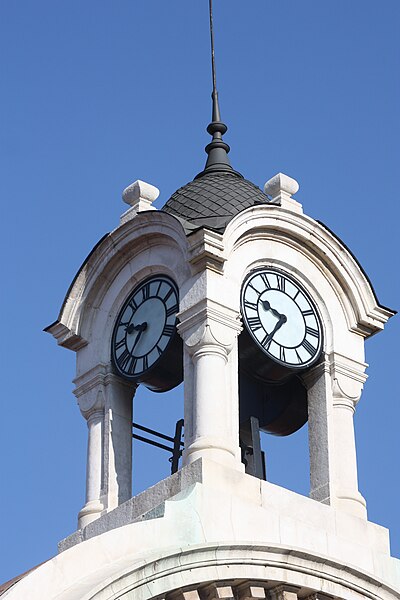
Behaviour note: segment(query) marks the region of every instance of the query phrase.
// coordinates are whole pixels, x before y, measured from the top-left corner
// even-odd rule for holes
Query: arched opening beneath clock
[[[307,417],[308,419],[307,392],[299,377],[292,376],[279,383],[268,383],[241,372],[239,378],[240,412],[240,439],[242,451],[242,459],[246,467],[246,472],[286,488],[305,495],[309,495],[309,458]]]
[[[174,437],[177,422],[183,419],[183,383],[168,392],[159,393],[153,392],[141,385],[137,389],[133,402],[133,422],[172,438]],[[156,446],[133,439],[132,450],[132,462],[133,466],[132,481],[132,496],[136,495],[170,475],[171,471],[170,453]],[[147,432],[135,431],[144,437],[157,441],[166,446],[171,447],[173,442],[151,435]]]

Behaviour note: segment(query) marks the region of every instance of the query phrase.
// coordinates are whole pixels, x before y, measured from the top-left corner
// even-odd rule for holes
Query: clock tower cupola
[[[211,135],[205,168],[172,195],[160,210],[153,208],[160,191],[139,179],[124,190],[123,199],[129,205],[116,228],[102,238],[87,257],[70,286],[56,321],[45,329],[64,347],[76,353],[75,397],[88,427],[86,498],[78,516],[78,529],[59,544],[59,555],[26,577],[42,595],[23,597],[78,600],[253,600],[397,600],[400,592],[400,562],[390,556],[388,531],[367,519],[367,503],[359,490],[353,417],[367,380],[364,341],[380,331],[395,312],[380,304],[368,277],[348,247],[322,223],[306,215],[297,197],[300,185],[282,172],[269,177],[262,190],[244,177],[230,165],[216,86],[212,4],[209,0],[213,81]],[[184,382],[183,441],[174,439],[181,460],[174,474],[132,498],[132,414],[139,385],[161,395]],[[288,436],[308,423],[310,471],[309,498],[268,482],[268,457],[261,451],[266,434]],[[17,600],[21,582],[7,592],[9,600]]]

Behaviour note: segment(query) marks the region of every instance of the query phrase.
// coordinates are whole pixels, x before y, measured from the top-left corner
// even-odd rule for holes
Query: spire
[[[209,11],[210,27],[211,49],[212,75],[213,80],[212,103],[212,122],[207,126],[207,131],[212,137],[212,141],[206,146],[205,150],[208,156],[204,170],[196,176],[196,179],[206,174],[216,172],[226,172],[242,176],[232,169],[228,156],[230,149],[229,145],[222,140],[222,135],[225,134],[228,128],[221,120],[216,81],[216,79],[213,21],[212,0],[209,0]]]

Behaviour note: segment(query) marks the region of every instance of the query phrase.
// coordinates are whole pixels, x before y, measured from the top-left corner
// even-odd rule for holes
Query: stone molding
[[[73,392],[78,401],[79,407],[83,416],[88,419],[93,412],[100,410],[104,411],[105,403],[105,387],[113,383],[132,391],[132,396],[137,388],[137,385],[124,380],[110,371],[110,366],[103,364],[99,364],[73,380],[76,386]]]
[[[332,382],[333,402],[334,406],[339,403],[348,405],[354,409],[360,398],[364,384],[368,377],[365,371],[368,365],[348,358],[333,352],[330,358],[331,362],[331,372]]]
[[[269,590],[268,597],[272,600],[297,600],[298,596],[297,594],[298,588],[286,584],[281,584]]]
[[[237,337],[242,329],[240,313],[225,306],[220,305],[212,300],[205,299],[178,314],[179,322],[178,327],[178,331],[188,348],[190,353],[196,352],[196,348],[206,345],[219,345],[225,348],[227,353],[230,352]]]
[[[187,263],[187,239],[182,226],[179,221],[170,215],[161,211],[148,211],[138,213],[134,219],[130,219],[100,240],[79,269],[66,295],[57,320],[44,330],[52,334],[60,345],[72,350],[77,351],[89,342],[82,333],[82,316],[86,309],[93,311],[95,307],[99,306],[112,281],[126,264],[132,259],[132,243],[135,247],[135,255],[142,251],[148,250],[153,246],[165,244],[179,249],[183,263]],[[147,268],[150,275],[155,269],[160,273],[160,267],[153,265]],[[107,279],[103,276],[107,271]]]
[[[224,249],[223,235],[206,229],[200,229],[188,238],[189,250],[189,261],[193,268],[194,273],[200,272],[205,269],[209,269],[218,273],[222,274],[226,256]]]
[[[228,225],[224,234],[225,253],[228,259],[242,245],[257,239],[279,241],[292,247],[295,251],[304,255],[321,271],[321,275],[328,279],[342,304],[349,329],[354,332],[367,337],[383,329],[384,324],[395,312],[379,304],[369,281],[358,262],[342,242],[320,223],[307,216],[271,203],[248,208],[233,218]]]
[[[324,556],[313,556],[301,551],[274,546],[242,545],[233,543],[229,545],[221,544],[198,546],[180,550],[178,554],[159,557],[153,560],[149,557],[145,564],[136,570],[130,570],[122,577],[87,598],[91,600],[130,600],[135,597],[144,600],[215,600],[222,598],[229,600],[243,600],[261,598],[272,600],[304,600],[310,597],[316,600],[341,599],[398,600],[397,591],[373,577],[357,570],[348,565],[344,566]],[[219,590],[219,596],[214,593]]]
[[[364,384],[368,377],[364,370],[369,366],[364,362],[359,362],[334,352],[333,353],[324,355],[319,363],[301,377],[307,389],[309,389],[317,382],[324,372],[330,376],[332,385],[333,404],[345,403],[355,407],[360,398]]]

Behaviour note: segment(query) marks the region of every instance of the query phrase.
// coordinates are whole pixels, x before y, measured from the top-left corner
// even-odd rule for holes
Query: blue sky
[[[55,554],[57,542],[75,530],[77,514],[85,499],[86,426],[73,397],[74,356],[41,330],[55,319],[71,278],[98,239],[116,226],[125,206],[120,197],[124,187],[139,178],[160,188],[159,206],[204,167],[205,127],[210,119],[210,73],[207,0],[158,0],[68,0],[24,0],[12,2],[0,1],[0,54],[2,82],[0,101],[0,194],[3,217],[1,242],[2,296],[2,432],[0,438],[2,485],[0,516],[2,555],[0,581],[6,580]],[[399,309],[398,179],[400,124],[399,40],[400,10],[399,0],[324,0],[250,0],[215,0],[216,56],[222,117],[230,128],[224,139],[230,144],[232,165],[260,187],[279,170],[297,179],[301,185],[297,197],[307,214],[325,223],[352,249],[371,279],[382,304]],[[399,317],[394,317],[384,331],[367,342],[368,380],[355,417],[360,489],[367,500],[370,520],[390,528],[393,555],[400,556],[399,493]],[[305,494],[308,487],[306,428],[288,439],[266,438],[269,479]],[[135,406],[136,420],[169,433],[182,413],[180,390],[165,397],[141,392]],[[138,448],[135,456],[134,491],[138,491],[168,474],[169,463],[160,451]]]

